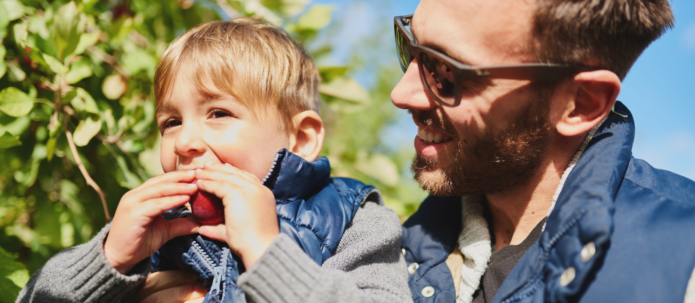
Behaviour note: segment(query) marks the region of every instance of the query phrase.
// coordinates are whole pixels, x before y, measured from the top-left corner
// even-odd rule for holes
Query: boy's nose
[[[201,154],[205,152],[207,147],[205,142],[202,137],[203,131],[193,125],[188,125],[184,124],[181,129],[176,139],[174,149],[175,154],[179,156],[190,157],[195,156]]]

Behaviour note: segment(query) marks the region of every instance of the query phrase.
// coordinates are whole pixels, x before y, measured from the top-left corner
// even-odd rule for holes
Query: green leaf
[[[117,173],[117,180],[121,186],[131,189],[135,188],[141,185],[142,183],[138,176],[131,172],[125,160],[120,154],[117,158],[117,162],[120,169]]]
[[[348,69],[348,67],[344,66],[327,66],[325,67],[319,67],[318,69],[322,82],[326,83],[330,82],[334,79],[345,75]]]
[[[55,15],[54,22],[57,36],[55,40],[56,52],[56,57],[62,60],[67,57],[75,51],[78,45],[85,26],[84,15],[80,14],[77,7],[72,1],[59,8]]]
[[[0,293],[3,297],[2,302],[13,302],[16,298],[19,292],[29,279],[29,273],[26,267],[21,263],[16,261],[16,257],[6,251],[0,247]]]
[[[86,60],[79,60],[74,62],[70,65],[70,69],[66,76],[66,80],[69,84],[73,84],[78,82],[83,79],[92,76],[92,70],[88,61]]]
[[[353,79],[344,77],[338,77],[327,83],[322,83],[319,87],[319,92],[323,94],[329,107],[333,108],[334,110],[346,112],[353,112],[365,108],[371,104],[371,99],[368,91],[361,85]],[[325,98],[327,96],[330,98]]]
[[[56,26],[57,30],[65,34],[70,33],[77,24],[77,21],[79,14],[76,4],[72,1],[64,5],[59,8],[54,18],[54,25]]]
[[[142,103],[142,107],[144,111],[144,119],[141,119],[137,124],[133,125],[132,130],[137,134],[144,132],[148,128],[153,124],[156,111],[154,103],[150,101]]]
[[[50,55],[44,54],[42,56],[46,63],[47,63],[51,70],[57,74],[63,74],[67,73],[67,69],[60,61]]]
[[[4,46],[5,45],[0,44],[0,78],[2,78],[4,76],[6,69],[4,58],[6,54],[6,50]],[[3,39],[1,38],[0,38],[1,41]]]
[[[91,33],[83,33],[80,38],[79,42],[74,52],[72,52],[76,55],[82,54],[86,49],[86,48],[95,44],[98,40],[100,36],[100,32],[95,32]]]
[[[21,18],[25,13],[25,8],[20,1],[16,0],[2,0],[0,3],[0,10],[5,10],[9,22],[10,21],[15,20]]]
[[[77,87],[75,91],[76,91],[77,97],[81,99],[84,103],[84,107],[81,110],[85,111],[92,114],[99,115],[100,115],[97,104],[90,94],[85,90],[82,88]]]
[[[28,28],[30,32],[38,34],[41,38],[46,39],[48,39],[50,35],[50,32],[49,32],[44,19],[41,17],[37,16],[33,16],[29,18],[29,24]]]
[[[72,182],[68,180],[62,179],[60,185],[60,199],[76,214],[81,214],[84,212],[84,208],[80,202],[78,195],[80,191],[78,187]]]
[[[7,27],[9,24],[11,20],[10,21],[9,11],[5,9],[2,7],[4,9],[0,9],[0,40],[4,39],[7,33]],[[0,2],[0,6],[1,5],[5,2]]]
[[[28,129],[31,123],[31,119],[27,116],[22,116],[9,123],[5,125],[0,125],[0,133],[4,132],[8,132],[13,135],[19,136]]]
[[[313,5],[307,12],[300,16],[297,22],[297,26],[299,29],[310,30],[318,30],[322,29],[328,25],[331,20],[331,16],[333,9],[333,5]]]
[[[0,110],[11,116],[16,117],[21,117],[26,115],[32,110],[34,103],[32,98],[20,90],[14,87],[8,87],[0,92]]]
[[[36,180],[41,161],[43,159],[46,157],[46,148],[41,144],[36,144],[33,151],[31,165],[29,166],[25,166],[15,172],[14,177],[16,181],[23,185],[28,187],[34,184]]]
[[[126,92],[127,86],[126,80],[119,74],[114,74],[105,78],[105,79],[102,85],[102,90],[105,96],[111,100],[115,100],[119,98]]]
[[[142,49],[137,48],[130,52],[125,53],[122,58],[122,63],[129,75],[134,75],[140,71],[153,71],[156,66],[156,61],[153,55]]]
[[[18,82],[22,81],[26,78],[26,74],[21,68],[15,61],[9,61],[7,65],[8,75],[8,80],[11,82]]]
[[[106,109],[102,114],[102,116],[107,126],[108,132],[109,134],[113,134],[115,130],[116,123],[113,114],[113,110],[111,109]]]
[[[22,144],[18,137],[17,137],[13,135],[8,132],[2,132],[0,136],[0,150],[2,150],[21,145]]]
[[[56,123],[53,125],[48,125],[53,127],[51,130],[49,127],[49,139],[46,144],[46,156],[49,161],[51,160],[55,153],[56,147],[59,139],[63,138],[62,137],[63,132],[58,131],[62,128],[60,123]]]
[[[295,16],[304,10],[304,9],[310,2],[310,0],[260,0],[260,3],[264,6],[272,10],[280,13],[285,16],[291,17]]]
[[[101,119],[90,116],[90,117],[80,122],[75,130],[73,138],[75,145],[80,146],[86,146],[89,142],[95,135],[99,133],[102,124]]]
[[[60,215],[59,219],[61,234],[61,244],[63,248],[71,247],[74,243],[74,227],[70,220],[70,213],[65,212]]]
[[[55,149],[58,138],[56,137],[50,137],[46,144],[47,159],[50,161],[51,161],[53,156],[55,153]]]
[[[14,35],[16,44],[23,47],[26,45],[26,41],[28,34],[28,23],[25,21],[21,21],[23,22],[16,23],[13,28]]]

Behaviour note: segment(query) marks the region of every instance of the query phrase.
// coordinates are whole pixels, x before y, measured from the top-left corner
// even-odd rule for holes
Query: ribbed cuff
[[[239,277],[238,282],[239,287],[255,302],[301,302],[310,296],[310,292],[320,283],[320,266],[313,261],[294,241],[284,234],[279,234],[260,259],[246,272]]]
[[[73,291],[74,298],[80,302],[115,302],[130,301],[136,291],[145,280],[150,271],[151,265],[150,258],[147,258],[139,263],[126,275],[121,274],[110,265],[106,259],[103,249],[103,244],[110,227],[108,224],[99,234],[92,239],[89,244],[79,247],[82,257],[71,264],[66,265],[65,276],[65,282]]]

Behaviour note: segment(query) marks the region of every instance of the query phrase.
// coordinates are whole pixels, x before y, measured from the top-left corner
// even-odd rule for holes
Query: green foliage
[[[4,294],[0,298],[0,303],[12,303],[21,289],[29,279],[29,273],[25,266],[21,263],[16,261],[16,257],[6,251],[0,247],[0,294]]]
[[[284,27],[300,43],[310,45],[331,21],[332,6],[310,5],[308,0],[154,0],[94,1],[0,0],[0,181],[0,247],[0,297],[12,300],[26,280],[27,273],[36,271],[54,254],[67,247],[86,242],[107,222],[108,214],[114,213],[122,194],[161,172],[158,161],[159,135],[154,119],[155,108],[152,87],[155,64],[171,40],[199,23],[241,16],[259,16]],[[370,92],[351,77],[352,66],[320,66],[323,83],[320,88],[325,105],[321,112],[328,132],[323,154],[331,160],[335,175],[353,177],[375,185],[385,194],[387,203],[402,216],[408,216],[423,196],[402,168],[410,155],[382,147],[379,136],[380,130],[396,119],[395,110],[389,101],[389,93],[394,83],[388,75],[394,70],[382,69]],[[330,54],[330,46],[320,45],[310,54],[316,58]]]

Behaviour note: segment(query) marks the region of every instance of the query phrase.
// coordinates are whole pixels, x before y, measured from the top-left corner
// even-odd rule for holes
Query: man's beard
[[[528,182],[542,164],[550,137],[550,125],[548,115],[550,93],[538,87],[536,97],[517,116],[506,130],[498,130],[489,128],[481,134],[467,140],[459,139],[451,122],[444,116],[440,119],[434,111],[411,111],[414,119],[427,126],[432,125],[438,126],[453,136],[454,150],[449,166],[442,167],[438,159],[425,159],[417,153],[411,167],[414,177],[423,189],[436,196],[460,196],[487,193],[497,193],[516,188]]]

